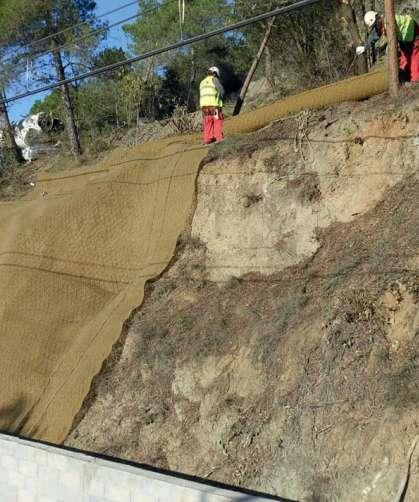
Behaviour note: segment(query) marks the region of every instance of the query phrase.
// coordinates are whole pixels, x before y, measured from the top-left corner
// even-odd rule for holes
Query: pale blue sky
[[[17,122],[26,116],[34,102],[42,97],[42,94],[38,94],[20,100],[9,105],[9,112],[12,120]],[[114,46],[119,47],[128,48],[128,41],[120,25],[111,29],[107,38],[102,45],[104,47],[110,47]],[[117,8],[131,2],[131,0],[96,0],[97,6],[97,15],[101,15]],[[138,9],[137,3],[101,19],[106,20],[111,24],[129,17],[137,13]],[[13,93],[13,91],[9,91],[9,95]]]

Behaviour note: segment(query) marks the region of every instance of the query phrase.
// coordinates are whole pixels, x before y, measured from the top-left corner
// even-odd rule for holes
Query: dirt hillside
[[[419,429],[419,280],[419,186],[419,89],[407,88],[397,103],[382,97],[312,113],[303,112],[251,134],[235,137],[211,149],[198,177],[196,200],[188,231],[179,239],[175,258],[162,276],[147,286],[144,304],[126,322],[124,333],[95,380],[66,444],[300,500],[313,501],[393,501],[406,472],[406,454]],[[411,474],[404,501],[414,501],[419,489],[419,451],[412,456]]]
[[[197,134],[144,143],[129,149],[120,146],[105,157],[77,168],[66,170],[56,166],[40,171],[35,178],[35,189],[28,181],[22,193],[17,188],[26,177],[14,169],[0,190],[0,373],[0,430],[60,444],[67,436],[72,423],[90,389],[92,379],[99,371],[121,333],[121,327],[134,308],[142,303],[145,282],[160,276],[173,257],[178,236],[185,228],[195,193],[196,176],[208,149]],[[229,137],[257,130],[284,116],[307,108],[318,109],[348,100],[361,100],[381,93],[387,86],[386,71],[377,71],[298,94],[227,121],[225,129]]]

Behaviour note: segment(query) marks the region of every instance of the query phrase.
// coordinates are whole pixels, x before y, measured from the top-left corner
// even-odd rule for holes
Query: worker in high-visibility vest
[[[407,14],[398,14],[395,16],[396,24],[396,29],[400,55],[399,60],[400,72],[402,80],[406,81],[419,82],[419,28],[418,24],[412,16]],[[361,55],[368,49],[376,44],[382,37],[386,35],[386,28],[385,17],[374,11],[370,11],[365,14],[364,21],[370,32],[366,42],[364,45],[357,47],[356,51],[357,55]]]
[[[224,89],[220,81],[220,71],[217,67],[213,66],[208,71],[208,75],[200,82],[200,107],[203,113],[204,129],[204,140],[205,144],[209,144],[215,141],[221,141],[223,138],[223,126],[224,122],[223,107]]]

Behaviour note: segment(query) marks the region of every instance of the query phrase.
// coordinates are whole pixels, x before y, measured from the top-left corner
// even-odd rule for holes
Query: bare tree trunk
[[[79,160],[81,153],[82,153],[79,136],[76,124],[75,115],[72,100],[71,98],[68,84],[63,84],[61,88],[64,106],[66,130],[69,138],[71,151],[76,160]],[[54,50],[53,53],[54,62],[58,80],[65,80],[65,73],[60,50]],[[55,48],[57,46],[54,41]]]
[[[276,18],[272,18],[268,21],[264,37],[261,43],[260,47],[256,56],[248,73],[235,106],[233,113],[233,115],[237,115],[240,113],[247,91],[265,49],[270,37],[275,19]]]
[[[386,27],[388,42],[388,55],[389,77],[389,91],[392,97],[397,97],[399,94],[399,89],[400,85],[399,78],[398,42],[397,37],[395,15],[394,4],[394,0],[385,0],[385,7]]]
[[[8,134],[11,147],[16,161],[20,163],[24,161],[21,151],[17,145],[14,135],[14,131],[10,121],[7,109],[7,105],[1,101],[0,104],[0,118],[4,123]],[[5,99],[5,94],[3,89],[0,89],[0,99]]]
[[[354,53],[356,47],[362,44],[362,39],[358,27],[355,12],[350,1],[351,0],[341,0],[341,17],[342,21],[347,27],[351,37],[354,50]],[[357,73],[360,74],[367,73],[368,71],[367,57],[365,53],[357,59]]]
[[[151,57],[144,76],[141,83],[141,93],[138,98],[136,115],[137,115],[136,121],[138,129],[140,115],[141,111],[145,111],[143,109],[144,102],[146,105],[148,96],[145,96],[144,100],[144,93],[149,93],[148,85],[149,81],[152,76],[154,72],[155,56]]]

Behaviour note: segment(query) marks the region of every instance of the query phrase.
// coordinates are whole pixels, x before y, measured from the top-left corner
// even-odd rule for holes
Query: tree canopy
[[[191,111],[198,107],[198,84],[210,65],[221,67],[223,83],[231,100],[238,93],[266,30],[266,21],[253,24],[242,29],[228,33],[124,67],[109,71],[88,80],[53,91],[47,97],[36,102],[31,111],[45,111],[61,118],[66,124],[69,139],[73,144],[79,132],[83,138],[101,136],[108,128],[133,126],[143,119],[159,119],[168,117],[179,104]],[[27,60],[34,64],[32,85],[58,80],[78,72],[102,67],[127,58],[130,54],[120,47],[113,47],[107,37],[106,24],[96,18],[96,3],[92,0],[0,0],[0,87],[6,88],[12,83],[23,83]],[[383,9],[383,0],[322,0],[311,6],[276,18],[255,78],[266,77],[277,97],[340,79],[349,75],[367,70],[367,61],[354,60],[354,48],[367,34],[362,18],[367,9]],[[289,0],[187,0],[184,20],[179,16],[178,2],[172,0],[138,0],[138,19],[122,27],[129,40],[129,52],[139,54],[209,31],[274,8],[289,4]],[[406,0],[397,0],[397,10],[411,10],[417,2]]]

